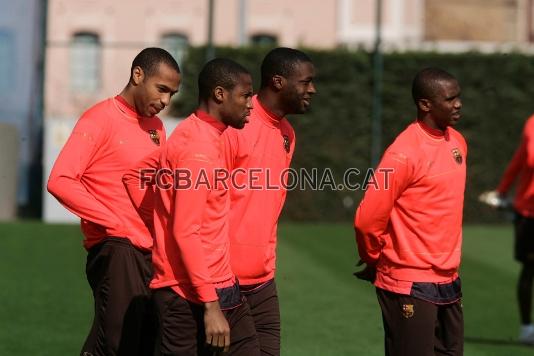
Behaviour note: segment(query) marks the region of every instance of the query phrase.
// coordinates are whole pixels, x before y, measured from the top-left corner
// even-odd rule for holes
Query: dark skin
[[[208,100],[204,100],[200,103],[199,108],[226,125],[239,129],[243,128],[248,119],[252,105],[252,98],[253,94],[252,79],[249,74],[241,74],[238,79],[235,87],[229,90],[219,86],[215,87],[211,96]],[[214,352],[228,352],[230,345],[230,327],[221,309],[218,301],[204,303],[204,319],[206,339],[206,343],[211,347]]]
[[[269,85],[264,87],[259,90],[258,95],[259,100],[265,108],[279,117],[284,117],[289,114],[301,114],[308,111],[311,101],[311,97],[317,92],[313,82],[315,75],[315,69],[312,63],[308,62],[297,62],[294,67],[292,73],[287,77],[279,75],[274,75],[271,79]]]
[[[441,80],[436,83],[437,90],[429,98],[419,99],[417,103],[417,117],[427,125],[432,128],[445,131],[448,126],[453,126],[461,119],[461,114],[462,102],[460,96],[461,92],[459,84],[456,80]]]
[[[243,128],[248,121],[248,117],[252,108],[252,98],[253,94],[252,79],[249,74],[241,74],[238,79],[236,85],[230,90],[224,88],[220,86],[214,88],[211,98],[200,103],[199,108],[207,113],[214,118],[228,126],[239,129]]]
[[[417,118],[430,127],[444,132],[448,128],[446,127],[455,125],[461,117],[461,111],[462,103],[460,97],[461,91],[457,80],[441,80],[436,83],[436,91],[427,98],[419,99],[417,103]],[[363,269],[354,273],[357,278],[373,283],[376,277],[376,266],[366,264]],[[360,260],[356,266],[361,266],[365,263]]]

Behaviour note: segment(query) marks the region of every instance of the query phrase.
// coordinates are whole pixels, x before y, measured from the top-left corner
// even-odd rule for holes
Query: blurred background
[[[438,65],[458,76],[464,90],[464,121],[459,126],[470,142],[470,181],[466,211],[467,221],[494,221],[496,216],[491,212],[479,214],[473,205],[479,192],[493,187],[512,153],[524,121],[532,110],[530,81],[534,72],[530,55],[534,47],[534,0],[295,0],[290,2],[281,0],[161,0],[156,3],[144,0],[22,0],[18,1],[0,0],[0,145],[1,180],[0,191],[0,219],[7,220],[19,217],[41,218],[48,222],[77,221],[43,189],[53,162],[80,114],[96,102],[119,92],[127,82],[132,58],[145,46],[159,46],[168,49],[180,64],[184,73],[184,84],[172,107],[163,114],[172,130],[175,118],[185,117],[196,104],[196,74],[206,59],[216,56],[230,56],[248,66],[257,79],[262,56],[275,45],[303,48],[316,60],[318,90],[311,114],[293,119],[300,139],[293,167],[334,167],[340,175],[348,167],[366,168],[373,165],[391,140],[415,116],[409,93],[412,76],[421,66]],[[350,218],[360,196],[358,192],[291,192],[284,217],[301,220],[346,220]]]
[[[44,189],[50,169],[80,114],[97,102],[120,92],[127,82],[133,57],[142,49],[151,45],[165,48],[179,61],[184,81],[172,105],[162,114],[168,132],[197,106],[196,76],[203,64],[214,56],[230,57],[246,66],[252,73],[258,89],[260,64],[265,54],[276,45],[303,49],[315,62],[317,92],[310,113],[289,118],[298,136],[293,168],[332,169],[337,184],[348,167],[364,171],[373,166],[396,135],[415,119],[415,108],[411,98],[411,82],[416,72],[426,66],[438,66],[456,75],[462,87],[463,117],[457,127],[469,142],[465,215],[464,275],[467,355],[527,355],[533,351],[515,343],[517,320],[514,292],[517,267],[512,258],[512,231],[506,215],[481,206],[476,197],[483,191],[494,188],[519,142],[524,121],[534,112],[534,0],[113,0],[0,0],[0,222],[0,269],[4,283],[0,291],[0,355],[76,355],[91,321],[91,296],[83,273],[85,253],[81,247],[78,219],[57,203]],[[284,355],[382,355],[381,317],[371,287],[354,281],[351,274],[357,259],[351,221],[363,191],[327,190],[296,190],[288,193],[280,234],[278,279],[282,304]],[[347,344],[347,334],[358,339]]]

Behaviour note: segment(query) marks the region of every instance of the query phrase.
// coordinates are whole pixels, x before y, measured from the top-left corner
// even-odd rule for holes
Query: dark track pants
[[[87,258],[86,272],[88,281],[92,289],[95,303],[95,314],[92,327],[80,354],[84,356],[123,356],[152,355],[153,345],[155,334],[155,320],[150,298],[151,292],[148,287],[152,274],[151,254],[136,249],[127,239],[111,237],[90,249]]]
[[[279,303],[275,281],[271,280],[262,285],[258,288],[257,286],[241,286],[242,293],[246,296],[248,305],[249,305],[259,340],[261,352],[262,356],[280,356],[280,318]]]
[[[213,352],[206,346],[203,306],[187,301],[176,293],[170,288],[162,288],[154,291],[154,301],[159,326],[154,356],[188,356],[207,355],[212,356]],[[223,355],[240,356],[260,356],[258,340],[248,305],[244,303],[237,307],[223,312],[230,326],[230,339],[231,343],[229,352]]]
[[[382,312],[385,335],[385,355],[390,356],[424,356],[441,355],[458,356],[463,355],[463,314],[461,301],[443,305],[438,305],[406,295],[397,294],[377,288],[377,296]]]

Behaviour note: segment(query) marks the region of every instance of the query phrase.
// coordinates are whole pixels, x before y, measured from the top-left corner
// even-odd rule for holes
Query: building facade
[[[46,50],[44,121],[46,127],[44,141],[44,178],[48,175],[54,160],[69,134],[76,120],[84,110],[100,100],[118,93],[128,82],[131,60],[143,47],[160,46],[170,51],[180,63],[186,54],[189,46],[206,45],[209,37],[210,0],[160,0],[156,2],[145,0],[48,0]],[[326,49],[340,47],[372,49],[375,41],[378,0],[213,0],[213,20],[212,43],[221,46],[239,46],[251,44],[273,44],[292,47],[308,47]],[[449,51],[476,49],[496,50],[502,45],[527,46],[533,41],[532,17],[534,0],[382,0],[381,23],[382,45],[385,50],[427,49]],[[46,221],[64,221],[68,214],[50,195],[44,192],[44,216]],[[7,103],[16,97],[4,88]],[[0,74],[0,94],[4,85]],[[10,76],[11,71],[0,66]],[[0,45],[3,36],[0,26]],[[0,62],[3,57],[0,46]],[[12,4],[20,3],[0,0]]]

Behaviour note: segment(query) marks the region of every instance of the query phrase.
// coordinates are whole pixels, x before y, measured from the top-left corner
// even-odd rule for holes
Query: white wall
[[[76,118],[66,119],[57,119],[53,118],[45,121],[44,142],[43,169],[43,221],[50,223],[78,223],[80,219],[63,207],[52,195],[47,192],[46,187],[47,181],[54,163],[58,155],[69,136],[77,120]],[[165,127],[168,137],[180,120],[176,119],[163,119]]]

